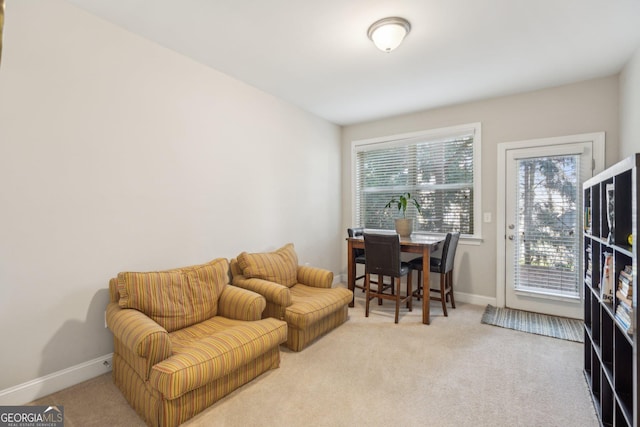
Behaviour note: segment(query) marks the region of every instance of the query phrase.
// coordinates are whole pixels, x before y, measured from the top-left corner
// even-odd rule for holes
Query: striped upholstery
[[[291,289],[293,304],[286,308],[285,319],[289,327],[287,345],[291,350],[300,351],[316,338],[342,324],[347,320],[348,306],[352,298],[352,294],[348,289],[342,288],[314,288],[300,283]]]
[[[219,302],[218,315],[232,319],[249,321],[260,320],[266,304],[265,299],[256,293],[232,286],[226,286],[220,296]]]
[[[297,272],[297,283],[303,283],[315,288],[331,288],[333,280],[333,274],[331,271],[305,266],[299,266]]]
[[[228,283],[229,273],[228,261],[224,259],[216,259],[207,264],[160,272],[123,272],[118,274],[118,289],[120,296],[119,305],[123,308],[134,308],[144,313],[169,332],[195,324],[216,315],[219,295],[221,287]]]
[[[126,359],[139,376],[145,380],[149,379],[152,366],[172,355],[172,346],[170,337],[167,331],[141,312],[131,309],[122,309],[115,303],[110,303],[107,308],[107,319],[108,325],[114,336],[114,352],[119,354],[126,355]]]
[[[239,255],[237,259],[239,265],[243,272],[243,275],[249,278],[257,278],[277,283],[289,287],[294,286],[297,282],[297,267],[298,263],[297,256],[294,250],[293,244],[289,243],[283,247],[273,252],[265,253],[253,253],[251,254],[244,252]]]
[[[245,289],[258,293],[266,298],[267,302],[273,302],[284,307],[291,305],[291,297],[290,288],[273,282],[261,279],[248,278],[242,275],[239,275],[234,277],[232,283]]]
[[[237,287],[252,291],[264,296],[266,302],[266,306],[262,314],[262,318],[273,317],[279,319],[284,319],[286,307],[291,306],[291,296],[289,288],[267,281],[260,279],[253,279],[245,277],[242,273],[242,270],[239,265],[237,259],[232,259],[230,263],[230,268],[232,276],[232,284]]]
[[[276,282],[263,279],[247,277],[243,272],[240,255],[237,260],[232,258],[230,266],[233,277],[232,281],[233,285],[259,293],[266,298],[266,306],[262,314],[263,318],[273,317],[287,321],[288,326],[287,347],[294,351],[300,351],[315,339],[343,323],[347,320],[348,306],[352,298],[352,293],[345,288],[332,288],[333,273],[327,270],[306,266],[296,266],[296,285],[288,287]]]
[[[299,284],[291,288],[292,300],[292,305],[287,308],[285,316],[287,323],[300,329],[305,329],[310,327],[315,323],[346,306],[351,302],[352,294],[348,289],[342,288],[329,289],[321,288],[316,288],[302,284]]]
[[[114,303],[118,303],[120,298],[120,296],[118,290],[117,282],[117,278],[111,278],[109,282],[109,288],[110,302]]]
[[[329,315],[322,318],[320,320],[306,328],[298,328],[292,325],[288,325],[288,330],[287,347],[294,351],[300,351],[317,338],[331,330],[339,326],[347,320],[348,316],[348,306],[346,305]]]
[[[280,360],[279,345],[287,340],[287,326],[284,321],[273,319],[260,319],[266,303],[263,297],[253,292],[228,285],[229,279],[229,265],[227,260],[215,260],[210,263],[166,271],[161,274],[135,275],[111,279],[109,285],[111,301],[107,308],[107,323],[114,336],[113,377],[126,399],[149,426],[178,426],[229,393],[266,371],[278,367]],[[217,294],[217,314],[184,327],[169,331],[139,310],[120,306],[144,302],[146,309],[153,302],[161,305],[167,324],[174,325],[165,313],[175,313],[182,320],[192,314],[181,312],[189,298],[184,297],[176,303],[181,309],[177,309],[169,304],[139,295],[131,296],[136,292],[164,293],[173,298],[179,295],[179,284],[186,286],[183,293],[191,296],[198,293],[192,286],[196,280],[200,287],[206,286],[209,292]],[[191,307],[198,307],[195,302],[191,302]]]
[[[164,427],[177,426],[193,417],[236,389],[249,382],[268,370],[278,368],[280,361],[279,348],[276,346],[239,369],[235,372],[185,394],[176,399],[170,400],[163,399],[160,393],[139,378],[122,357],[115,353],[113,359],[113,375],[114,381],[130,404],[149,426],[160,426]]]
[[[269,350],[275,342],[284,342],[286,338],[287,325],[273,318],[250,322],[234,321],[222,318],[214,318],[177,332],[172,337],[174,348],[173,355],[153,367],[149,383],[155,389],[159,390],[165,399],[174,399],[190,391],[227,375]],[[197,331],[190,330],[198,327]]]

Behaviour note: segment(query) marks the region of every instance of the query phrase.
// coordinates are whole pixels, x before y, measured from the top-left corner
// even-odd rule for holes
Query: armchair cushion
[[[207,264],[179,269],[157,272],[123,272],[118,274],[119,307],[124,308],[132,308],[140,311],[148,316],[169,332],[175,331],[213,317],[217,314],[218,302],[220,294],[220,288],[229,282],[229,268],[227,259],[216,259]]]
[[[324,318],[334,313],[338,312],[349,304],[353,294],[345,288],[337,288],[331,289],[309,286],[302,284],[298,284],[291,289],[293,304],[288,307],[285,314],[285,319],[287,323],[299,329],[305,329]]]
[[[174,348],[172,356],[152,367],[149,383],[162,394],[165,399],[174,399],[184,394],[221,378],[241,368],[286,340],[287,334],[287,324],[272,318],[249,322],[231,320],[219,316],[209,320],[170,334]]]
[[[275,251],[267,253],[250,253],[242,252],[237,258],[238,263],[245,277],[262,279],[280,284],[289,287],[294,286],[297,282],[297,276],[298,260],[292,243],[290,243]]]

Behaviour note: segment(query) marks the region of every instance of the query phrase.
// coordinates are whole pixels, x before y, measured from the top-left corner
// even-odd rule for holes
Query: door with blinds
[[[592,175],[592,143],[588,141],[552,146],[512,149],[506,151],[505,188],[505,300],[506,307],[573,318],[582,318],[582,214],[581,210],[582,182]]]

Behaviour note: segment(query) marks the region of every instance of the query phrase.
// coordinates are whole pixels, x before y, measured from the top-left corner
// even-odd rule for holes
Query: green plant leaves
[[[402,217],[406,219],[406,212],[409,202],[412,203],[419,213],[421,213],[421,207],[418,201],[414,198],[413,198],[409,192],[394,197],[385,205],[385,208],[391,208],[392,205],[397,205],[398,212],[402,213]]]

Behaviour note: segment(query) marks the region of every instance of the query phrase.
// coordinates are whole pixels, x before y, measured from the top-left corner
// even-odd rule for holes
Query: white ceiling
[[[296,105],[336,124],[351,124],[420,110],[555,86],[614,74],[619,72],[640,43],[640,0],[155,0],[67,0],[72,3],[113,23]],[[412,31],[396,51],[384,53],[376,49],[366,36],[369,24],[386,16],[402,16],[412,23]]]

